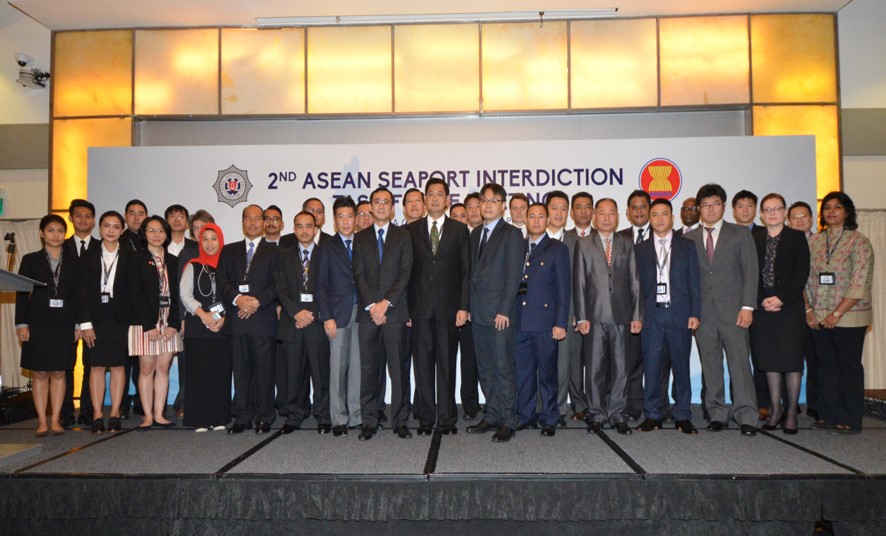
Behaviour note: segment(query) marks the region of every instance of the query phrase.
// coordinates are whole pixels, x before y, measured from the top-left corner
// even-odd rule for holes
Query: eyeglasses
[[[694,212],[698,211],[698,208],[694,206],[692,207],[681,207],[681,212]]]
[[[391,201],[387,199],[373,199],[372,204],[379,206],[383,206],[392,204],[391,203]]]
[[[279,217],[266,217],[265,216],[264,221],[268,222],[279,223],[283,219]]]
[[[792,216],[790,216],[790,219],[794,220],[798,220],[809,219],[811,215],[805,214],[796,214]]]
[[[502,200],[497,198],[487,198],[483,197],[485,198],[481,198],[481,204],[490,205],[500,203],[502,203]]]
[[[699,207],[704,210],[715,208],[719,208],[723,206],[723,203],[718,201],[719,202],[707,203],[702,203]]]
[[[362,212],[358,212],[357,215],[359,217],[370,217],[371,215],[371,213],[370,212],[360,211]]]
[[[772,207],[764,208],[761,210],[763,213],[770,214],[781,212],[785,210],[785,206],[779,206],[777,207]]]

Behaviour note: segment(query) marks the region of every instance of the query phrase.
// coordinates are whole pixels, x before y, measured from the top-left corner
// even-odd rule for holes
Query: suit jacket
[[[470,240],[466,225],[445,216],[441,228],[441,236],[436,255],[432,253],[428,223],[426,216],[404,227],[410,233],[413,255],[413,260],[408,292],[409,309],[412,319],[435,319],[455,322],[455,317],[458,310],[469,311],[470,271]]]
[[[74,258],[79,258],[79,247],[80,249],[79,239],[73,235],[64,240],[62,247],[69,253],[73,255]],[[86,247],[86,253],[90,252],[100,248],[101,240],[94,237],[93,236]]]
[[[713,261],[709,263],[705,247],[707,233],[704,224],[683,236],[695,242],[701,276],[702,314],[706,321],[716,319],[733,325],[742,306],[756,307],[759,270],[755,245],[749,228],[724,221],[715,247]]]
[[[516,295],[522,275],[523,260],[525,253],[525,244],[521,230],[506,222],[502,218],[491,231],[484,246],[482,257],[478,258],[479,246],[482,236],[484,225],[479,225],[470,234],[472,266],[470,290],[471,322],[484,326],[494,325],[495,317],[499,314],[512,318],[515,314]]]
[[[112,319],[120,322],[128,317],[133,306],[127,283],[128,259],[134,255],[119,244],[117,249],[118,253],[114,269],[115,272],[113,290],[114,299],[110,302],[110,318],[103,316],[108,313],[103,310],[101,300],[103,271],[101,241],[98,246],[88,250],[88,254],[80,260],[80,273],[82,278],[79,297],[81,305],[78,323],[90,322],[96,324]]]
[[[153,256],[147,248],[129,254],[125,275],[127,283],[129,303],[122,304],[123,311],[128,311],[128,325],[141,325],[145,332],[154,329],[158,321],[160,310],[160,297],[159,288],[160,280]],[[168,280],[170,303],[168,318],[168,325],[179,330],[179,290],[177,282],[178,262],[176,257],[164,251],[164,259]],[[117,273],[115,279],[123,274]]]
[[[371,322],[371,315],[364,309],[370,305],[386,299],[392,305],[386,314],[388,323],[406,322],[410,318],[406,294],[413,261],[412,242],[409,234],[405,229],[389,224],[384,239],[383,253],[381,264],[379,260],[376,229],[374,225],[356,233],[353,254],[353,268],[359,303],[357,322]]]
[[[297,329],[294,324],[294,316],[302,310],[308,310],[315,314],[315,323],[321,325],[325,319],[321,317],[318,304],[315,295],[313,302],[302,301],[302,294],[315,294],[316,284],[317,256],[322,246],[314,245],[309,261],[308,276],[306,284],[304,277],[304,271],[301,259],[301,247],[286,248],[281,251],[273,275],[273,284],[277,299],[282,307],[277,334],[278,340],[295,341]]]
[[[576,228],[573,228],[565,232],[564,237],[562,242],[568,247],[570,283],[570,288],[571,290],[572,278],[572,261],[574,258],[574,252],[577,244],[581,237],[580,237]],[[572,326],[574,322],[575,316],[574,300],[572,298],[570,289],[569,308],[568,325]]]
[[[767,232],[753,234],[758,258],[758,265],[761,275],[758,288],[756,305],[760,307],[763,300],[770,296],[777,296],[783,303],[783,309],[787,309],[798,301],[803,301],[803,293],[808,277],[810,266],[810,255],[807,241],[804,233],[785,226],[780,235],[775,257],[774,269],[775,285],[769,289],[764,289],[762,274],[766,253],[766,242]]]
[[[632,244],[636,245],[636,237],[633,233],[633,225],[621,230],[616,233],[630,240]],[[648,240],[652,233],[651,225],[647,224],[645,228],[647,229],[644,232],[643,242]]]
[[[45,287],[35,287],[31,293],[16,292],[15,325],[25,324],[29,325],[62,322],[69,322],[72,330],[79,316],[78,289],[80,282],[80,265],[75,254],[70,254],[63,246],[61,254],[62,265],[60,270],[57,296],[63,300],[63,307],[59,308],[50,307],[50,299],[57,295],[53,286],[53,277],[50,264],[43,249],[24,255],[21,260],[18,273],[26,277],[45,283]]]
[[[522,281],[526,283],[527,294],[517,296],[517,306],[516,325],[518,330],[528,332],[549,331],[554,327],[567,328],[569,305],[572,301],[571,296],[571,264],[567,246],[563,243],[544,234],[537,245],[530,253],[525,265]],[[529,241],[525,240],[525,247],[529,248]]]
[[[573,291],[576,321],[589,321],[593,323],[605,321],[605,303],[602,299],[608,299],[611,307],[612,319],[616,324],[625,325],[642,319],[642,305],[639,292],[639,282],[633,243],[623,235],[613,232],[611,247],[611,266],[606,263],[604,247],[599,233],[595,230],[586,238],[578,242],[573,263]]]
[[[145,246],[138,234],[131,231],[128,228],[123,231],[119,240],[119,244],[124,247],[130,252],[134,252],[140,250],[145,249]]]
[[[672,238],[669,259],[670,268],[667,278],[671,307],[671,313],[678,327],[687,327],[689,317],[701,318],[700,276],[697,255],[692,241],[674,234]],[[642,241],[635,249],[642,297],[646,320],[656,307],[658,272],[658,261],[654,242],[656,238]]]
[[[225,245],[220,255],[216,273],[219,293],[226,309],[226,321],[231,323],[232,335],[276,336],[277,328],[276,306],[277,302],[273,282],[273,275],[281,249],[261,239],[254,252],[248,275],[249,292],[243,294],[257,298],[260,303],[259,309],[248,319],[240,319],[237,315],[237,307],[232,303],[240,293],[239,286],[244,283],[244,275],[246,268],[246,245],[244,240]]]
[[[281,236],[278,244],[280,248],[288,248],[298,246],[298,240],[294,233],[295,232]],[[321,231],[319,240],[318,240],[317,244],[323,243],[324,241],[332,238],[333,236]]]
[[[316,259],[317,264],[315,282],[315,298],[319,307],[320,317],[324,320],[334,319],[338,328],[343,328],[349,325],[356,292],[352,262],[349,258],[346,246],[339,235],[335,235],[329,240],[324,242],[323,247],[315,247],[312,262]],[[353,237],[351,245],[353,255],[354,241]]]

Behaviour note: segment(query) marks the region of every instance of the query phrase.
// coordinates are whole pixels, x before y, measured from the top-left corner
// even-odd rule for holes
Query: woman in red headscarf
[[[216,271],[219,255],[224,244],[224,238],[221,229],[213,223],[207,223],[199,230],[199,256],[184,267],[180,285],[181,300],[187,311],[184,330],[188,364],[185,370],[187,389],[185,395],[185,408],[184,426],[195,426],[197,433],[212,430],[224,430],[230,414],[232,362],[231,350],[225,318],[223,299],[217,289]]]

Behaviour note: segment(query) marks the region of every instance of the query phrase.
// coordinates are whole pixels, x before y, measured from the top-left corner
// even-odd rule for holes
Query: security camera
[[[17,64],[18,63],[19,67],[23,68],[27,67],[31,65],[35,62],[35,59],[31,56],[27,54],[23,53],[16,53],[15,55]]]

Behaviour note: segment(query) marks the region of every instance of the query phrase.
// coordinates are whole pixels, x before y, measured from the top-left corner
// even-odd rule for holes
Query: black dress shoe
[[[663,421],[658,419],[646,418],[636,429],[642,432],[649,432],[661,429]]]
[[[586,412],[584,411],[579,411],[574,413],[571,417],[571,420],[578,421],[580,422],[585,420],[586,418]]]
[[[641,415],[642,415],[642,411],[640,410],[630,410],[628,413],[629,420],[633,421],[637,421],[639,420]]]
[[[807,409],[806,413],[807,415],[815,420],[819,420],[819,415],[817,410],[813,408],[809,408],[807,405]]]
[[[783,433],[787,435],[796,435],[798,432],[798,428],[790,428],[784,427],[783,429]]]
[[[680,420],[675,422],[675,428],[679,430],[683,433],[692,435],[693,434],[697,434],[698,430],[694,426],[689,420]]]
[[[507,442],[514,437],[515,433],[514,429],[507,426],[501,426],[495,433],[492,437],[492,441],[498,443]]]
[[[537,429],[537,423],[532,422],[534,423],[519,423],[516,429],[518,431],[522,431],[528,429]]]
[[[334,437],[339,437],[343,435],[347,435],[348,434],[348,430],[346,425],[340,425],[333,427],[332,432]]]
[[[419,436],[428,435],[432,435],[433,431],[433,427],[426,425],[422,425],[417,428],[417,433]]]
[[[409,430],[406,425],[401,425],[395,429],[396,435],[401,439],[407,439],[412,438],[412,434]]]
[[[464,416],[464,420],[472,420],[477,418],[477,411],[465,411]]]
[[[287,423],[282,426],[281,431],[282,434],[290,434],[296,430],[300,430],[300,426]]]
[[[740,428],[741,435],[751,437],[756,436],[757,432],[756,427],[749,425],[741,425]]]
[[[97,419],[92,422],[91,428],[91,435],[100,435],[105,432],[104,419]]]
[[[554,437],[556,432],[556,427],[548,425],[544,425],[542,428],[541,432],[540,432],[542,436],[549,437]]]
[[[357,438],[361,441],[371,440],[376,433],[376,428],[372,426],[367,425],[362,428],[360,433]]]
[[[317,430],[318,434],[329,434],[332,428],[330,424],[329,424],[323,423],[325,424],[319,424]]]
[[[439,430],[445,435],[457,435],[458,431],[458,430],[455,425],[450,425],[452,426],[447,426],[439,427]]]
[[[388,421],[388,419],[384,411],[385,410],[378,410],[378,415],[377,419],[379,423],[384,423]]]
[[[706,430],[714,432],[719,432],[727,428],[727,424],[721,421],[712,421],[707,425]]]
[[[121,431],[122,425],[121,427],[121,422],[119,417],[110,417],[108,423],[108,433],[115,433]]]
[[[627,422],[619,422],[614,427],[617,433],[623,435],[631,435],[632,433],[630,426]]]
[[[595,421],[589,421],[587,424],[587,429],[588,433],[596,433],[601,431],[602,429],[602,423]]]
[[[271,427],[270,423],[264,421],[260,421],[256,424],[255,431],[256,434],[265,434],[270,432]]]
[[[482,419],[478,424],[470,426],[466,429],[467,433],[484,433],[495,430],[496,427]]]
[[[565,416],[561,415],[558,420],[557,425],[557,427],[562,428],[566,428],[567,424],[566,421]]]
[[[252,426],[248,424],[242,424],[236,423],[226,430],[228,434],[239,434],[247,430],[252,428]]]

